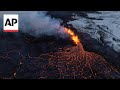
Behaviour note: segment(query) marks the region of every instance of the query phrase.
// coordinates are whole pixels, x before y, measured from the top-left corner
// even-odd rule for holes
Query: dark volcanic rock
[[[45,78],[52,79],[56,79],[60,78],[69,79],[99,79],[120,78],[120,75],[118,71],[120,71],[120,64],[119,60],[120,55],[108,46],[101,43],[94,39],[89,35],[85,33],[78,33],[71,25],[71,27],[79,36],[84,47],[85,51],[89,51],[89,52],[85,52],[85,59],[81,59],[83,55],[79,56],[80,51],[79,48],[75,48],[75,50],[73,50],[74,45],[69,38],[65,38],[65,39],[58,37],[57,38],[53,36],[42,36],[38,38],[22,33],[18,33],[13,34],[9,33],[0,33],[0,78],[11,78],[22,79],[20,78],[29,79],[39,79],[37,78],[43,79],[47,79]],[[66,22],[70,20],[74,20],[70,17],[74,14],[71,13],[76,13],[80,16],[88,18],[86,12],[63,11],[59,12],[55,11],[50,11],[47,13],[53,16],[51,17],[59,18],[63,20],[63,24],[67,26],[69,26]],[[90,19],[98,20],[102,20],[103,19],[89,18]],[[120,41],[115,38],[113,38],[114,41],[118,42]],[[102,36],[103,32],[97,32]],[[103,39],[101,36],[100,40],[104,43]],[[114,67],[113,69],[113,66],[117,68],[118,72]],[[94,54],[92,53],[91,52],[94,52]]]
[[[119,63],[120,58],[120,54],[116,52],[110,47],[106,45],[104,45],[91,37],[89,34],[85,33],[81,33],[83,32],[79,33],[79,36],[83,45],[85,49],[85,50],[95,52],[98,54],[102,55],[106,60],[108,62],[112,65],[116,67],[116,69],[117,67],[120,72],[120,61]]]
[[[65,79],[84,79],[89,78],[87,79],[114,78],[118,78],[120,77],[119,72],[118,72],[108,63],[106,63],[104,59],[100,56],[96,54],[84,51],[82,48],[82,46],[78,47],[73,44],[71,40],[67,38],[65,39],[57,37],[57,38],[53,36],[42,36],[38,38],[25,34],[20,33],[17,36],[13,34],[14,35],[9,34],[5,35],[1,35],[0,43],[1,43],[5,44],[0,46],[4,49],[0,49],[0,78],[5,79],[9,79],[13,78],[20,79],[60,79],[58,78]],[[82,35],[81,33],[81,42],[86,41],[88,39],[93,42],[90,38],[84,38],[85,40],[83,40]],[[86,43],[90,44],[90,41]],[[103,48],[99,46],[99,44],[98,43],[99,48]],[[105,73],[109,73],[109,75],[107,74]],[[81,53],[86,52],[83,54]],[[85,57],[82,56],[86,55],[85,56]],[[85,35],[84,33],[83,36]]]

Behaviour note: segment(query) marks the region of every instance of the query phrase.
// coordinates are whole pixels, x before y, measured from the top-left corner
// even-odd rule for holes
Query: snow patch
[[[80,17],[77,16],[79,15],[73,16],[74,19],[78,19],[77,20],[69,21],[68,24],[72,24],[74,28],[75,28],[80,32],[84,32],[89,34],[93,37],[91,38],[97,39],[97,40],[105,45],[108,45],[114,49],[115,51],[120,52],[120,11],[98,11],[101,13],[87,13],[88,17],[89,18],[83,17],[78,16]]]

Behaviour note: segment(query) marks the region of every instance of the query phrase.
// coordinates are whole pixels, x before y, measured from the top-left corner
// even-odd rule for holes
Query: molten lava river
[[[9,63],[13,58],[11,58],[10,54],[14,54],[15,53],[19,55],[18,65],[17,65],[13,67],[12,65],[13,63],[8,66],[9,68],[10,66],[9,70],[8,67],[5,73],[4,70],[0,69],[0,77],[4,79],[11,79],[13,78],[18,79],[22,78],[35,79],[33,78],[42,79],[115,79],[120,78],[120,73],[112,66],[108,63],[106,61],[103,57],[99,55],[92,52],[88,52],[84,50],[83,46],[80,41],[80,40],[76,34],[70,29],[65,28],[65,32],[71,36],[72,41],[77,45],[70,48],[67,47],[59,49],[59,51],[55,52],[51,52],[43,54],[38,55],[40,56],[34,57],[29,54],[29,53],[25,56],[26,55],[22,54],[22,50],[8,52],[7,51],[6,56],[1,56],[0,58],[2,62],[3,60],[2,65],[0,62],[0,66],[4,65],[3,66],[3,67]],[[4,62],[7,61],[8,63]]]

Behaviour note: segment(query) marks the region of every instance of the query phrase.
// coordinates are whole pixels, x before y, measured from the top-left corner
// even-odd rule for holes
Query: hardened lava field
[[[39,42],[35,41],[32,43],[30,42],[31,40],[32,39],[25,36],[14,37],[14,35],[9,35],[11,36],[6,35],[1,35],[0,40],[0,78],[3,79],[116,79],[120,78],[120,73],[112,66],[108,63],[106,61],[102,56],[97,54],[93,52],[89,52],[84,50],[82,43],[81,43],[79,38],[69,29],[65,29],[66,31],[70,36],[75,45],[69,46],[65,46],[61,48],[60,48],[56,51],[52,50],[55,48],[54,46],[51,50],[48,46],[47,48],[44,46],[48,44],[43,44]],[[54,43],[54,41],[49,41],[49,44],[53,45]],[[11,40],[10,36],[11,37],[13,38]],[[57,44],[56,46],[57,49]],[[44,52],[47,51],[49,52]]]

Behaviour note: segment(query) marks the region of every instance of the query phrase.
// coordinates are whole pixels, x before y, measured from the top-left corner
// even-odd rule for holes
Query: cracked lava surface
[[[89,52],[85,51],[79,39],[79,41],[78,42],[78,37],[73,33],[67,32],[71,37],[72,40],[76,42],[76,46],[61,48],[59,48],[59,51],[55,52],[51,52],[43,54],[39,54],[38,56],[31,56],[29,51],[26,55],[26,52],[22,52],[24,51],[24,48],[17,49],[19,48],[17,46],[15,49],[14,45],[13,46],[6,46],[8,47],[6,51],[7,52],[0,52],[0,78],[3,79],[119,79],[120,77],[120,73],[112,66],[108,63],[106,61],[103,57],[93,52]],[[14,49],[10,50],[9,51],[9,47]],[[75,37],[75,38],[73,37],[74,35]]]

